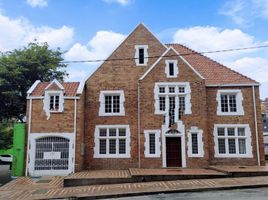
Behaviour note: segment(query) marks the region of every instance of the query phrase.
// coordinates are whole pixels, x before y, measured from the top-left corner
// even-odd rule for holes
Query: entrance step
[[[108,184],[132,183],[137,182],[146,182],[161,181],[178,180],[195,179],[218,178],[226,178],[228,174],[217,171],[209,169],[184,169],[180,168],[160,169],[149,169],[131,168],[128,170],[101,170],[85,171],[72,174],[64,178],[64,187],[79,186],[89,185]]]

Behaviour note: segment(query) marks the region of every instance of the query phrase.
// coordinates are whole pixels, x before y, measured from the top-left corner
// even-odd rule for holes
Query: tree
[[[0,115],[2,119],[7,119],[16,118],[22,122],[26,112],[26,101],[27,91],[36,80],[46,81],[50,81],[55,78],[61,81],[68,75],[65,70],[67,66],[66,64],[62,63],[63,59],[62,57],[63,53],[59,48],[54,50],[49,48],[49,45],[46,43],[37,43],[36,41],[28,44],[28,46],[21,49],[16,49],[10,52],[0,54]]]

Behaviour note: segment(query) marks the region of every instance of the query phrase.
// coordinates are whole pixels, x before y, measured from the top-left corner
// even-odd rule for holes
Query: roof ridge
[[[260,83],[255,80],[245,75],[234,70],[229,67],[226,66],[221,63],[218,63],[220,62],[214,60],[207,56],[202,54],[202,53],[196,51],[184,45],[177,43],[170,43],[165,45],[178,45],[196,54],[197,55],[201,56],[220,66],[229,70],[236,74],[243,76],[245,78],[250,79],[248,80],[252,81],[256,83]]]

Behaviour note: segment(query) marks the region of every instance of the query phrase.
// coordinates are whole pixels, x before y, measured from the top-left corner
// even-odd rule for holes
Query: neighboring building
[[[206,167],[210,165],[253,165],[264,164],[263,137],[262,133],[261,110],[259,98],[259,84],[255,81],[232,70],[180,44],[162,44],[144,25],[139,24],[110,56],[108,61],[104,62],[87,80],[84,85],[76,83],[60,83],[55,80],[50,83],[42,83],[36,82],[28,92],[28,131],[29,139],[28,150],[27,171],[30,175],[51,174],[61,174],[89,169],[124,169],[134,167],[150,168],[173,167]],[[132,57],[136,59],[122,59]]]
[[[268,98],[265,99],[265,100],[261,102],[262,119],[263,121],[263,136],[264,140],[265,154],[268,155]]]

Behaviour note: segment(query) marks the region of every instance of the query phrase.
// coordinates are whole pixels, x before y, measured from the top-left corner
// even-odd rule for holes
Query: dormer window
[[[135,45],[135,61],[137,66],[146,66],[148,62],[148,53],[147,48],[148,50],[148,45]]]
[[[179,72],[177,64],[177,60],[166,60],[165,63],[166,63],[165,72],[168,78],[176,78]]]
[[[59,111],[59,95],[55,94],[54,95],[50,95],[50,111]]]

